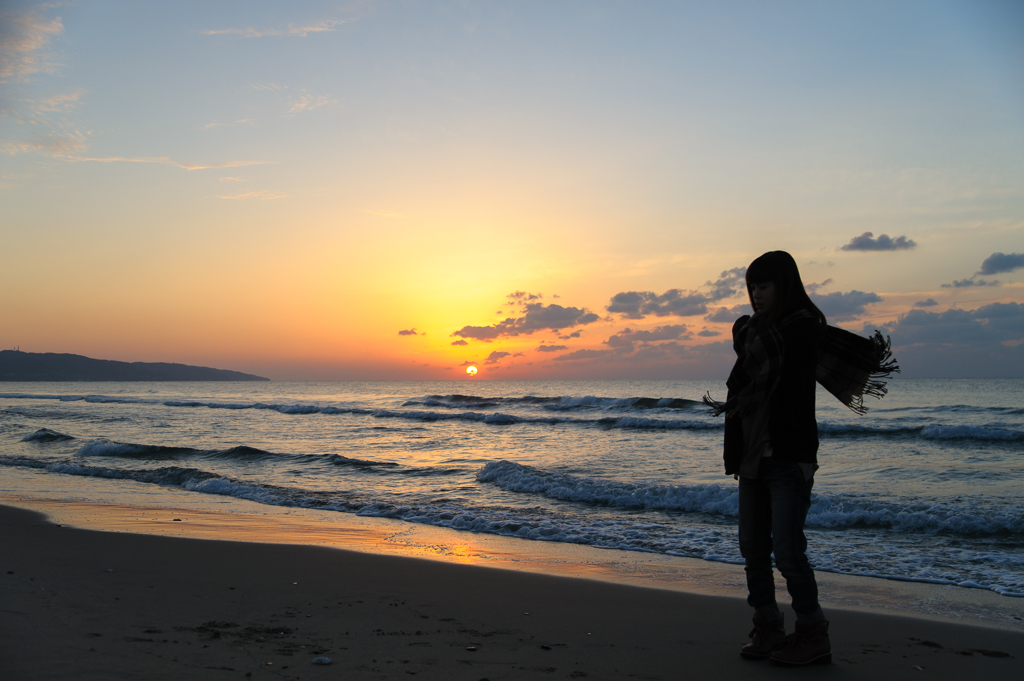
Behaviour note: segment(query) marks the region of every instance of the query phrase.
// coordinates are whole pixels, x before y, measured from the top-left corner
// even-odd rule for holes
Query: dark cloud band
[[[1008,272],[1024,267],[1024,254],[1020,254],[1014,253],[1008,254],[996,252],[984,260],[978,273],[981,275],[989,275]]]
[[[525,312],[523,316],[518,318],[508,318],[492,326],[465,326],[451,334],[452,336],[476,340],[491,341],[499,337],[507,337],[532,334],[538,331],[550,330],[555,331],[576,326],[589,324],[597,321],[599,317],[585,308],[565,307],[556,304],[546,305],[542,303],[529,303],[524,306]]]
[[[841,246],[841,250],[850,251],[883,251],[906,250],[916,248],[916,242],[904,236],[898,236],[894,238],[882,233],[878,238],[873,238],[873,232],[865,232],[859,236],[852,238],[848,244]]]

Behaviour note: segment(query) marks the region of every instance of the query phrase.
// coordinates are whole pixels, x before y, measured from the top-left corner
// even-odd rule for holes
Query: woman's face
[[[761,283],[751,283],[749,288],[750,296],[756,312],[762,315],[766,315],[770,314],[775,303],[776,289],[774,282],[769,281]]]

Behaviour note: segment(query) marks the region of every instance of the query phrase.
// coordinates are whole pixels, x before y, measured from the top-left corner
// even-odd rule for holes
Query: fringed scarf
[[[854,412],[863,415],[869,410],[862,400],[865,395],[881,398],[887,394],[886,381],[901,370],[891,352],[891,339],[876,331],[872,337],[866,338],[833,326],[828,326],[819,342],[816,381]],[[752,316],[741,328],[744,352],[739,355],[727,381],[728,394],[726,403],[715,401],[708,392],[702,401],[711,408],[712,415],[731,414],[750,414],[761,404],[767,402],[778,381],[782,366],[783,344],[781,330],[800,318],[814,318],[808,310],[800,310],[784,318],[779,324],[759,329],[757,315]]]
[[[877,329],[871,338],[866,338],[829,325],[819,345],[816,381],[856,414],[864,415],[868,409],[862,398],[867,395],[880,399],[887,394],[886,382],[896,373],[900,373],[900,368],[891,352],[891,339],[883,336]]]
[[[759,315],[755,314],[744,323],[740,320],[734,333],[734,344],[738,357],[727,381],[728,393],[726,403],[715,401],[708,392],[703,399],[713,415],[742,416],[745,455],[742,469],[756,475],[756,463],[768,438],[768,404],[782,373],[784,349],[782,330],[800,320],[817,318],[807,310],[798,310],[776,324],[761,328]],[[864,414],[867,410],[863,400],[865,394],[881,399],[887,392],[886,381],[901,370],[891,354],[891,341],[877,330],[870,339],[829,325],[819,340],[816,374],[816,381],[855,413]]]

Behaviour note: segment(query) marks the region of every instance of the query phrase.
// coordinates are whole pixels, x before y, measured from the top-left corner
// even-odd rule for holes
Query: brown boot
[[[749,634],[751,642],[742,647],[740,653],[742,657],[752,660],[760,660],[767,659],[773,651],[785,644],[786,640],[784,625],[784,620],[781,615],[777,620],[769,621],[759,612],[753,616],[754,629]]]
[[[786,638],[785,645],[770,653],[770,659],[774,663],[786,666],[800,666],[810,664],[831,664],[831,648],[828,633],[829,622],[806,623],[797,621],[795,633]]]

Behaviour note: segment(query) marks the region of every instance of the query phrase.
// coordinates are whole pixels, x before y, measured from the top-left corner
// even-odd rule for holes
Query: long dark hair
[[[808,310],[818,318],[822,331],[828,325],[825,316],[810,299],[804,288],[796,262],[790,254],[784,251],[770,251],[755,259],[746,269],[746,280],[748,295],[753,307],[752,284],[771,282],[775,284],[775,301],[767,318],[763,323],[770,324],[778,322],[790,314],[801,309]]]

